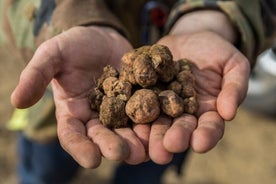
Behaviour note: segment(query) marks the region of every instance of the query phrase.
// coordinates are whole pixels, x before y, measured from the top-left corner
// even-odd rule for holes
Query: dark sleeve
[[[50,35],[50,37],[75,26],[99,25],[100,26],[108,26],[113,28],[126,37],[127,33],[124,27],[121,23],[109,10],[103,1],[95,0],[41,0],[41,6],[36,16],[34,32],[36,34],[43,34],[43,36],[39,36],[45,38],[44,34]],[[44,30],[47,29],[47,31]]]
[[[271,35],[275,34],[276,24],[276,1],[274,0],[261,0],[261,3],[262,17],[265,27],[265,34],[269,36],[273,36]]]

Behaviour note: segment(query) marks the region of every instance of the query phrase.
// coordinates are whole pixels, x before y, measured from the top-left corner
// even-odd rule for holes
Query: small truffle
[[[104,95],[97,87],[92,89],[91,89],[88,94],[88,99],[90,106],[91,109],[94,110],[99,111],[101,103],[102,103],[102,99]]]
[[[180,116],[184,111],[184,103],[182,98],[177,95],[174,91],[170,90],[164,90],[166,91],[162,91],[159,95],[160,102],[162,111],[166,114],[170,116],[175,118]]]
[[[130,98],[131,94],[131,90],[132,86],[129,82],[125,81],[122,81],[115,77],[109,77],[105,79],[103,83],[103,87],[104,93],[105,93],[107,97],[117,97],[125,101],[126,101]]]
[[[108,66],[104,67],[102,75],[98,78],[97,83],[97,88],[98,86],[100,90],[102,87],[102,85],[105,79],[109,77],[117,77],[119,76],[119,72],[113,67],[110,65],[106,65]]]
[[[125,102],[119,98],[115,97],[108,97],[104,96],[102,102],[100,106],[99,117],[100,120],[104,126],[111,128],[116,128],[127,127],[128,125],[128,119],[129,119],[125,112]]]
[[[184,99],[185,112],[191,114],[195,114],[197,112],[198,108],[198,104],[197,100],[195,96],[194,96],[192,97],[191,97]]]
[[[185,98],[194,96],[196,92],[195,89],[195,78],[191,71],[187,70],[182,70],[184,71],[179,72],[177,76],[177,81],[181,84],[182,88],[180,95],[181,97]]]
[[[191,64],[189,60],[187,59],[181,59],[175,62],[175,66],[177,73],[178,73],[185,70],[191,71]]]
[[[176,94],[180,95],[182,90],[182,86],[180,82],[176,81],[172,81],[168,86],[168,87],[169,90],[173,90]]]
[[[133,67],[133,71],[136,81],[139,85],[143,87],[147,87],[155,85],[158,79],[158,78],[157,74],[155,70],[152,66],[152,62],[151,59],[148,54],[142,54],[138,55],[134,62]]]
[[[154,44],[150,49],[150,54],[154,69],[155,69],[158,75],[160,81],[167,82],[171,81],[174,77],[175,73],[175,70],[173,58],[171,53],[168,47],[163,45]]]
[[[139,48],[131,50],[124,54],[121,60],[121,65],[120,80],[127,81],[134,85],[137,84],[133,71],[133,65],[134,61],[141,53],[146,52],[150,49],[150,46],[144,46]]]

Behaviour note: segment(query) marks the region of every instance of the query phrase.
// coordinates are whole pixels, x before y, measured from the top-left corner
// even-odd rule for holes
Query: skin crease
[[[237,38],[235,32],[226,16],[220,12],[212,11],[194,12],[187,16],[180,18],[173,28],[169,35],[161,39],[158,43],[166,45],[170,48],[175,60],[182,58],[189,58],[193,63],[193,72],[196,78],[196,83],[197,96],[199,103],[199,109],[195,117],[189,114],[185,114],[179,118],[174,119],[172,125],[166,123],[165,119],[162,124],[167,125],[167,129],[163,127],[163,139],[160,138],[164,147],[163,152],[151,152],[150,156],[152,160],[158,163],[166,163],[171,160],[168,155],[166,161],[164,158],[160,159],[160,155],[176,153],[185,151],[190,146],[195,152],[202,153],[206,152],[213,148],[223,136],[225,125],[225,120],[232,120],[240,103],[242,102],[246,95],[250,69],[249,61],[230,43],[234,43]],[[149,145],[156,145],[156,143],[151,143],[151,136]],[[205,22],[202,25],[200,19]],[[217,21],[213,21],[214,16]],[[150,146],[148,150],[153,150]]]
[[[245,57],[233,46],[220,36],[213,32],[208,31],[204,31],[196,33],[181,35],[182,34],[165,37],[158,42],[168,46],[172,52],[175,59],[188,58],[193,62],[193,72],[196,77],[196,83],[197,96],[199,104],[199,110],[195,117],[189,114],[185,114],[179,118],[174,119],[172,125],[168,124],[168,120],[157,121],[159,125],[167,126],[167,128],[162,128],[158,132],[164,136],[157,141],[151,133],[149,142],[150,158],[158,163],[165,163],[170,161],[169,155],[167,155],[167,160],[159,156],[172,153],[183,152],[190,146],[195,152],[202,153],[206,152],[213,148],[222,137],[224,132],[224,121],[234,118],[238,106],[245,97],[247,89],[247,82],[249,74],[249,63]],[[161,141],[164,148],[157,152],[155,151],[151,152],[151,146],[157,145]],[[153,123],[152,127],[156,126]],[[156,146],[152,148],[157,149]]]
[[[56,107],[56,115],[58,123],[58,136],[62,146],[71,155],[85,168],[94,168],[100,165],[102,155],[111,160],[124,160],[130,156],[130,153],[136,153],[137,151],[130,150],[127,142],[119,134],[124,134],[131,130],[125,129],[118,133],[113,132],[102,126],[97,119],[98,115],[94,112],[91,112],[87,99],[87,91],[92,88],[94,79],[98,78],[101,73],[104,66],[110,64],[118,68],[120,59],[124,53],[133,48],[122,36],[112,29],[103,27],[90,26],[92,27],[75,27],[43,43],[37,50],[32,59],[22,73],[19,83],[12,95],[11,100],[14,105],[19,108],[24,108],[33,105],[43,94],[45,87],[51,82],[54,94],[54,99]],[[133,134],[129,139],[135,137],[135,139],[128,141],[139,145],[134,149],[141,150],[145,149],[135,136],[133,130],[129,134]],[[96,136],[94,141],[92,137],[94,131],[98,131],[101,130],[101,134]],[[114,141],[110,143],[107,141],[101,141],[112,137]],[[137,162],[145,161],[145,157]],[[138,161],[129,160],[130,163]],[[98,143],[103,143],[100,147]]]
[[[87,92],[95,85],[91,82],[100,75],[104,66],[110,64],[118,68],[120,67],[120,59],[124,53],[132,48],[128,41],[114,30],[110,28],[93,26],[85,27],[74,27],[43,43],[37,50],[29,63],[22,73],[18,84],[11,97],[12,104],[18,108],[25,108],[34,104],[41,98],[47,85],[51,82],[53,90],[56,109],[56,115],[58,123],[58,136],[62,146],[81,165],[86,168],[95,168],[100,165],[102,155],[110,160],[125,161],[130,164],[138,164],[150,159],[159,164],[165,164],[171,161],[173,153],[181,152],[190,147],[195,151],[200,153],[208,151],[213,148],[222,137],[224,130],[224,121],[234,118],[236,111],[246,94],[250,68],[247,59],[230,43],[232,38],[220,33],[225,26],[218,26],[219,33],[209,28],[191,29],[187,30],[183,29],[185,22],[181,18],[176,24],[169,35],[161,39],[158,43],[167,45],[173,53],[174,59],[187,58],[193,61],[193,71],[196,77],[197,84],[196,88],[200,107],[196,116],[185,114],[175,119],[161,116],[151,125],[137,125],[132,128],[123,128],[112,131],[101,125],[98,119],[98,114],[90,110],[87,98]],[[230,24],[223,19],[215,23]],[[212,18],[216,18],[217,14],[211,14]]]

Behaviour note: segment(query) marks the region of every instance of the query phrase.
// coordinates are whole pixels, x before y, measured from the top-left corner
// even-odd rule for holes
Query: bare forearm
[[[204,31],[211,31],[216,33],[233,44],[237,42],[238,38],[238,36],[237,32],[235,28],[231,23],[227,16],[223,13],[219,11],[213,10],[202,10],[200,11],[196,11],[188,13],[184,15],[180,18],[179,19],[172,28],[170,32],[171,35],[182,34],[189,34]]]

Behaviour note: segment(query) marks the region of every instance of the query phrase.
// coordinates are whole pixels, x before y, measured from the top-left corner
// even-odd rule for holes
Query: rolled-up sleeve
[[[55,29],[59,31],[68,29],[75,26],[97,25],[108,26],[112,27],[122,34],[126,34],[125,29],[120,22],[108,9],[104,2],[105,1],[93,0],[60,0],[56,1],[57,5],[53,13],[52,20],[52,25]]]

